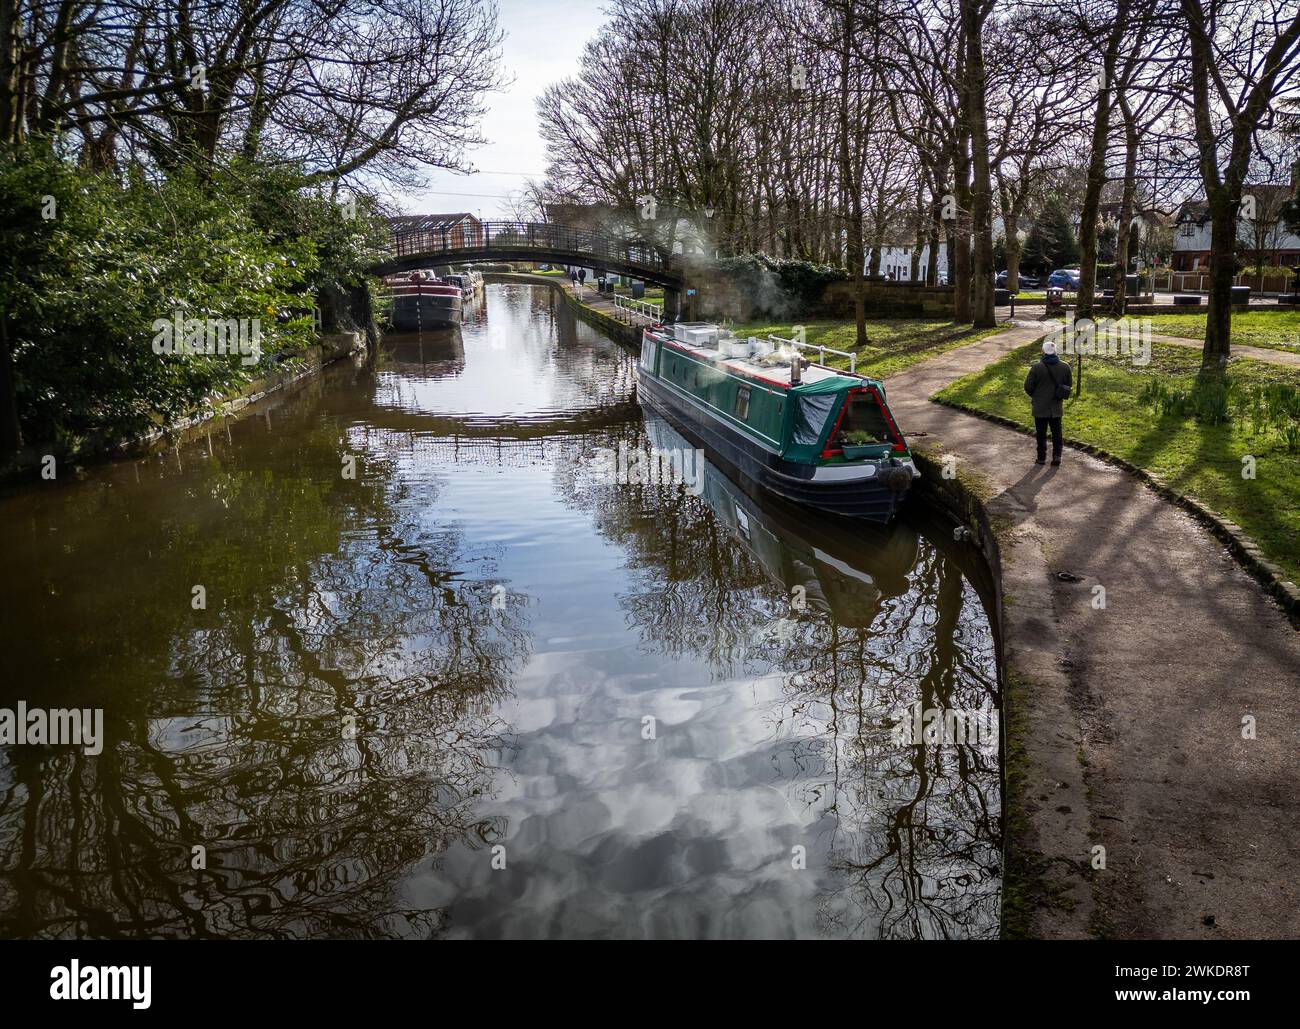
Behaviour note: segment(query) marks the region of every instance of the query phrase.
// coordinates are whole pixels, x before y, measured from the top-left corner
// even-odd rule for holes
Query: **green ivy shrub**
[[[363,203],[351,218],[294,172],[249,165],[229,168],[201,179],[183,169],[161,179],[136,171],[121,177],[84,171],[66,161],[45,143],[0,151],[0,205],[9,213],[0,229],[0,315],[12,362],[15,402],[26,445],[69,444],[90,433],[129,436],[194,409],[265,373],[282,356],[314,343],[313,312],[316,291],[362,284],[365,261],[384,233],[381,220]],[[156,354],[157,322],[176,319],[259,320],[261,358],[238,354]]]

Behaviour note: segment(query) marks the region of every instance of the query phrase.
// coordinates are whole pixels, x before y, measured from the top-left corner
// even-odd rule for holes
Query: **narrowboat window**
[[[881,408],[873,394],[864,392],[852,394],[848,399],[836,438],[832,442],[836,445],[859,445],[875,443],[895,443],[894,439],[886,422]]]
[[[751,391],[751,387],[747,386],[739,386],[737,390],[735,406],[735,414],[738,419],[747,420],[748,416]]]

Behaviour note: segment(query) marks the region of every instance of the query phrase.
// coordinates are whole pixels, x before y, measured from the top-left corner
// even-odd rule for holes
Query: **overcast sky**
[[[535,98],[552,82],[575,74],[584,43],[594,34],[604,18],[597,5],[589,2],[569,3],[558,0],[499,0],[500,24],[505,33],[502,60],[503,72],[514,80],[503,92],[489,95],[482,133],[489,143],[468,153],[470,163],[481,172],[468,176],[437,170],[429,171],[427,189],[408,192],[396,198],[407,213],[481,212],[484,218],[509,217],[503,197],[522,186],[528,174],[542,179],[545,168],[545,150],[536,127]]]

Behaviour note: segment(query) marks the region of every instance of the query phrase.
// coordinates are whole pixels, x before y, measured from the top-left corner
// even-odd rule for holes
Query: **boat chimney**
[[[801,371],[802,359],[797,350],[792,359],[791,365],[790,382],[791,385],[799,385],[801,382]]]

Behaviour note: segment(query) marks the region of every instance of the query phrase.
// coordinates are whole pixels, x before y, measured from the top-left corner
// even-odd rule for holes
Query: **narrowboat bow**
[[[894,517],[919,472],[888,407],[882,382],[806,360],[796,349],[751,337],[741,340],[727,330],[708,323],[676,323],[645,328],[638,368],[639,395],[673,420],[682,431],[763,488],[786,500],[831,513],[886,523]]]

